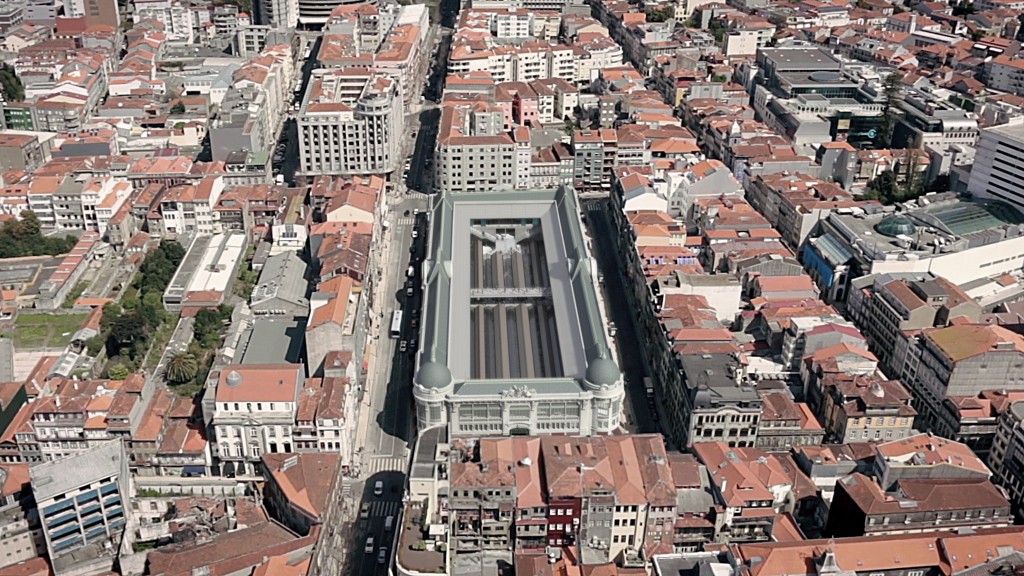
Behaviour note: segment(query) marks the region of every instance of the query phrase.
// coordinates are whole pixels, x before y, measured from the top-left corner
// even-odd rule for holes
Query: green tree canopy
[[[19,219],[8,222],[0,228],[0,258],[12,258],[28,256],[55,255],[64,254],[70,251],[78,241],[74,236],[54,237],[42,235],[40,222],[34,213],[26,210],[21,213]]]
[[[197,358],[191,353],[186,351],[177,353],[173,355],[168,359],[165,371],[165,376],[168,381],[173,384],[183,384],[192,381],[198,373],[199,365]]]

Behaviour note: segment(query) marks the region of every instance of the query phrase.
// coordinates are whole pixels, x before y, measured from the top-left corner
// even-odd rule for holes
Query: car
[[[411,286],[406,288],[406,296],[408,297],[412,297],[414,293],[414,290]]]
[[[394,515],[390,515],[386,517],[386,518],[384,527],[385,531],[391,531],[393,527],[394,521]]]
[[[415,329],[418,327],[418,318],[415,318],[415,317],[411,319],[411,326],[414,330]]]
[[[377,559],[378,564],[385,564],[387,561],[387,556],[388,556],[386,547],[379,547]]]
[[[416,337],[413,337],[409,342],[409,346],[411,346],[415,351],[418,341]]]
[[[364,548],[364,552],[367,554],[372,554],[374,550],[374,540],[373,536],[369,536],[366,541]]]
[[[408,342],[404,340],[403,339],[400,343],[400,347],[399,348],[400,352],[406,352],[408,348]]]
[[[412,238],[414,239],[418,238],[419,233],[417,229],[414,228],[412,231]]]
[[[370,510],[370,505],[367,503],[363,503],[360,509],[360,518],[365,519],[369,518]]]
[[[379,480],[375,482],[374,489],[374,495],[378,497],[382,496],[384,490],[384,486],[383,481]]]

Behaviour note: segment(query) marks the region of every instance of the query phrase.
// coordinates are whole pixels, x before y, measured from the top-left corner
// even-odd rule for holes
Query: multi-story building
[[[831,504],[826,534],[832,537],[846,537],[868,535],[885,535],[969,529],[1006,527],[1012,522],[1009,503],[997,487],[987,479],[956,479],[936,478],[902,479],[886,491],[875,481],[860,473],[855,473],[837,482],[835,495]]]
[[[995,389],[1018,390],[1024,389],[1024,375],[1020,372],[1024,365],[1024,337],[997,325],[959,324],[947,327],[924,330],[909,349],[903,373],[904,380],[914,397],[914,406],[920,414],[917,428],[930,431],[942,418],[943,404],[950,396],[978,396],[982,391]]]
[[[237,475],[250,476],[258,474],[260,457],[264,454],[292,452],[294,447],[292,432],[304,379],[303,366],[291,364],[270,365],[246,364],[225,366],[216,382],[215,402],[210,425],[215,433],[217,453],[222,464],[222,474],[229,476]]]
[[[985,63],[984,69],[985,82],[991,89],[1020,95],[1024,94],[1024,59],[1018,58],[1005,54],[1001,54]]]
[[[669,460],[661,437],[654,435],[609,436],[585,438],[555,435],[544,437],[482,438],[475,449],[451,452],[449,509],[452,517],[451,535],[455,554],[480,550],[543,550],[548,547],[576,546],[591,563],[623,562],[625,558],[636,558],[642,550],[671,545],[677,510],[677,493]]]
[[[792,448],[808,445],[820,445],[826,432],[806,403],[798,403],[793,400],[788,390],[767,390],[761,392],[762,402],[762,411],[758,424],[756,447],[768,451],[788,451]]]
[[[252,3],[253,17],[253,24],[273,26],[278,29],[285,28],[294,28],[298,25],[299,13],[299,0],[257,0]]]
[[[875,446],[875,454],[870,475],[875,478],[883,490],[890,490],[898,481],[912,479],[988,479],[992,476],[989,468],[964,444],[942,438],[927,433],[914,435],[906,438],[882,443]]]
[[[975,156],[975,161],[970,173],[968,189],[975,196],[1002,200],[1020,208],[1024,208],[1024,195],[1021,191],[1024,186],[1024,122],[988,128],[982,131]]]
[[[332,70],[312,79],[297,118],[299,137],[300,171],[305,175],[328,174],[382,174],[399,169],[401,144],[404,134],[404,104],[400,84],[388,75],[355,69]]]
[[[214,209],[225,187],[223,176],[210,176],[194,184],[185,184],[168,189],[160,198],[158,208],[161,230],[151,230],[163,238],[172,239],[197,235],[206,235],[219,233],[219,224],[215,221],[216,213]]]
[[[41,520],[49,558],[55,574],[73,574],[98,573],[111,569],[120,554],[131,554],[135,531],[130,524],[131,516],[128,504],[134,496],[133,483],[128,467],[128,459],[122,440],[111,440],[74,456],[33,466],[30,470],[32,489]]]
[[[842,444],[897,440],[915,433],[913,426],[917,412],[910,406],[911,396],[899,382],[884,380],[875,375],[841,374],[830,374],[819,382],[823,397],[821,411],[828,441]]]
[[[572,188],[550,190],[460,194],[445,192],[437,196],[430,219],[435,223],[428,240],[430,248],[423,268],[424,303],[413,389],[418,424],[423,428],[447,424],[451,435],[567,433],[583,435],[609,433],[618,427],[624,393],[622,376],[614,360],[597,286],[596,273]],[[494,219],[503,212],[511,217]]]
[[[952,318],[965,317],[973,321],[979,321],[982,308],[959,287],[945,279],[926,272],[920,273],[870,275],[853,280],[851,284],[853,288],[847,300],[847,311],[851,319],[860,327],[867,338],[870,350],[875,353],[884,367],[895,375],[900,376],[904,359],[907,333],[924,329],[945,326]]]
[[[757,541],[767,541],[772,539],[772,533],[780,514],[794,509],[793,492],[794,479],[784,469],[776,456],[754,448],[733,448],[722,442],[706,442],[693,445],[693,450],[697,457],[706,467],[711,477],[713,494],[717,505],[722,507],[723,515],[721,536],[732,542]]]
[[[526,188],[529,184],[529,163],[530,159],[529,130],[525,128],[516,129],[516,133],[526,138],[514,138],[505,131],[500,110],[465,106],[449,106],[444,108],[438,137],[437,160],[435,181],[439,189],[455,193],[480,192],[504,189]],[[525,163],[526,181],[521,183],[519,165],[521,161],[518,151],[521,147],[526,153]]]
[[[841,302],[846,300],[852,279],[869,274],[930,272],[960,286],[976,280],[1016,272],[1024,259],[1024,237],[1019,234],[1024,218],[1018,210],[1006,202],[989,199],[961,198],[952,193],[932,193],[901,205],[902,210],[896,213],[866,206],[855,214],[832,213],[819,223],[817,236],[808,240],[803,247],[802,261],[818,284],[826,301]]]
[[[682,376],[682,383],[678,390],[672,387],[664,391],[671,420],[668,425],[673,434],[688,446],[703,442],[720,442],[732,447],[756,447],[763,400],[753,384],[747,380],[737,353],[694,353],[680,355],[679,359]]]
[[[133,22],[137,23],[144,20],[157,20],[163,25],[163,30],[167,36],[168,41],[184,45],[191,44],[194,38],[192,23],[192,13],[188,6],[176,0],[133,0],[134,6],[132,13]]]
[[[29,479],[29,465],[24,463],[0,464],[0,568],[15,564],[45,555],[47,550],[45,541],[40,525],[38,511],[34,501]]]

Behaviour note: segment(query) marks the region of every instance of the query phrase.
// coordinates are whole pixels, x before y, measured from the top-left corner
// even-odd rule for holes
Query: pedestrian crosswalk
[[[405,472],[407,467],[407,462],[406,458],[400,457],[382,457],[378,458],[372,458],[365,460],[362,466],[362,478],[368,478],[375,474],[380,472],[393,471]]]
[[[415,217],[401,217],[396,219],[396,225],[401,226],[412,226],[415,222]]]
[[[392,501],[387,501],[376,499],[369,500],[369,499],[364,502],[369,505],[369,518],[384,518],[397,515],[402,505],[402,502]]]
[[[341,499],[346,499],[350,497],[352,492],[352,486],[351,481],[347,478],[343,478],[341,494]]]

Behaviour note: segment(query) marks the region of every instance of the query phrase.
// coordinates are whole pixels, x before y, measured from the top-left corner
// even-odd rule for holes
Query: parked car
[[[403,340],[400,343],[400,352],[402,352],[403,353],[407,351],[408,345],[407,341]]]
[[[378,564],[385,564],[387,561],[387,549],[384,547],[379,547],[377,559]]]
[[[374,495],[378,497],[382,496],[384,490],[384,486],[383,481],[379,480],[375,482],[374,489]]]
[[[372,554],[374,550],[374,540],[373,535],[367,538],[364,548],[364,552],[367,554]]]

